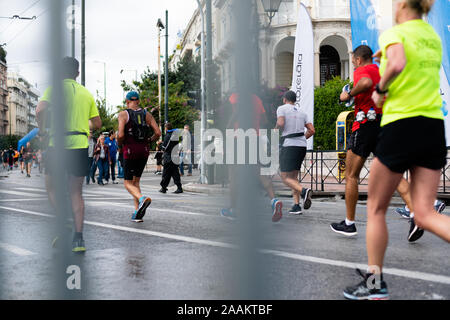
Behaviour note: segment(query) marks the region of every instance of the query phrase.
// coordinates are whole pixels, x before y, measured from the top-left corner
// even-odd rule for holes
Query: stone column
[[[315,52],[315,56],[314,63],[315,64],[314,69],[314,85],[317,87],[321,86],[320,85],[320,52]]]
[[[348,68],[350,81],[354,82],[353,72],[352,55],[353,52],[351,51],[349,51],[349,59]]]

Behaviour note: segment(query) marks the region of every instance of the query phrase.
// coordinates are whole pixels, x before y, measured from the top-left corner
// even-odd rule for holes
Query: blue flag
[[[370,0],[350,0],[351,17],[352,39],[353,51],[361,45],[366,45],[370,47],[374,53],[379,50],[378,40],[379,34],[377,23],[377,19],[376,12]]]
[[[431,11],[428,16],[428,21],[433,27],[440,37],[442,41],[443,51],[443,59],[442,63],[447,79],[450,79],[450,20],[450,0],[436,0]]]
[[[26,144],[36,137],[38,135],[39,131],[39,129],[37,128],[35,128],[23,138],[18,142],[18,149],[20,152],[20,148],[23,146],[26,146]]]

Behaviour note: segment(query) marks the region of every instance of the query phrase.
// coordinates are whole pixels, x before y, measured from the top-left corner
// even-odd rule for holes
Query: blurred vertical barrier
[[[257,1],[252,0],[246,1],[232,0],[233,35],[234,49],[231,60],[233,67],[231,79],[237,95],[237,101],[236,105],[237,117],[233,123],[242,129],[233,142],[239,145],[233,149],[237,151],[235,157],[238,165],[231,165],[230,176],[231,181],[230,186],[232,195],[236,197],[232,202],[236,206],[235,211],[238,221],[235,225],[238,230],[238,249],[235,263],[238,273],[235,299],[261,299],[262,270],[260,260],[260,255],[257,251],[262,245],[260,228],[261,214],[258,218],[258,208],[260,188],[259,179],[259,167],[249,161],[254,156],[250,139],[244,137],[243,132],[249,132],[255,129],[254,119],[253,94],[257,94],[258,74],[257,70],[259,62],[255,63],[258,38],[258,31],[254,26],[254,19],[257,19],[255,6]],[[239,159],[244,151],[245,161],[243,164]],[[233,151],[227,149],[227,153]]]
[[[46,177],[47,192],[53,189],[53,194],[49,196],[54,198],[54,210],[56,218],[52,219],[53,225],[50,229],[54,239],[55,247],[50,249],[53,263],[52,269],[54,290],[51,299],[61,300],[80,299],[85,297],[86,289],[83,284],[83,270],[82,266],[83,256],[77,256],[73,254],[71,248],[73,217],[69,196],[68,181],[64,159],[68,159],[65,151],[66,121],[67,100],[64,93],[64,75],[62,61],[66,51],[66,43],[70,43],[64,38],[70,34],[66,32],[66,10],[65,1],[55,0],[50,0],[51,22],[48,29],[50,47],[51,75],[52,90],[49,116],[50,124],[50,138],[54,144],[46,151],[58,156],[50,156],[48,165],[52,171],[52,175]]]

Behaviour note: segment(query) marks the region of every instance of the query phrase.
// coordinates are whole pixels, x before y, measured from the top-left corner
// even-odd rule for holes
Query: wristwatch
[[[375,88],[376,92],[379,94],[384,94],[388,93],[389,90],[387,89],[384,91],[381,90],[379,86],[379,83],[378,83]]]

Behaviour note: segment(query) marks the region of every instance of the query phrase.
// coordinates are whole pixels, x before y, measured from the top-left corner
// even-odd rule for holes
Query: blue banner
[[[450,0],[436,0],[431,11],[428,16],[428,21],[433,27],[440,37],[442,41],[443,51],[443,59],[442,64],[448,80],[450,80],[450,21]]]
[[[23,138],[18,142],[18,149],[16,150],[20,151],[20,149],[22,146],[26,146],[26,144],[36,137],[38,135],[39,131],[39,129],[37,128],[35,128]]]
[[[372,4],[371,0],[350,0],[351,18],[352,37],[353,51],[361,45],[366,45],[370,47],[374,53],[379,50],[378,40],[379,34],[377,23],[377,18],[375,9]]]

